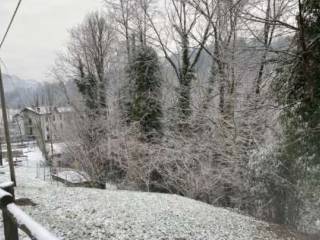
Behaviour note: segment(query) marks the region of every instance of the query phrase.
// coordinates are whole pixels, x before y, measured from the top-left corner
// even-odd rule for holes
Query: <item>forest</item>
[[[120,188],[154,192],[172,193],[202,201],[206,203],[227,208],[271,222],[288,225],[305,232],[318,232],[320,223],[320,204],[319,200],[320,162],[320,1],[316,0],[104,0],[104,9],[88,14],[82,23],[70,29],[68,43],[58,55],[51,73],[64,91],[67,101],[76,111],[75,121],[63,133],[63,139],[67,144],[66,157],[73,167],[85,172],[93,179],[96,187],[102,187],[107,182],[117,184]]]

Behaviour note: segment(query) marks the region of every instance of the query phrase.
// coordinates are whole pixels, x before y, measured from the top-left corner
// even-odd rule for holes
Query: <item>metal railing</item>
[[[60,240],[48,231],[42,226],[36,222],[22,210],[14,203],[14,182],[9,182],[0,184],[0,207],[2,211],[3,217],[3,221],[5,240],[18,240],[19,238],[18,232],[18,228],[24,232],[33,240]]]

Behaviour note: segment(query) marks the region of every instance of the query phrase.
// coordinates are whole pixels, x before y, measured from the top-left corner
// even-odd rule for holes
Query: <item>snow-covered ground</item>
[[[80,172],[72,170],[64,170],[66,171],[61,171],[56,174],[52,174],[56,177],[60,179],[62,180],[60,181],[65,181],[67,182],[76,184],[77,183],[84,183],[88,182],[89,176],[87,176],[84,172]]]
[[[135,240],[197,240],[265,240],[304,239],[290,233],[282,227],[273,226],[227,210],[175,195],[124,191],[112,191],[84,188],[76,188],[66,187],[55,182],[41,180],[36,178],[36,165],[43,160],[39,149],[33,146],[24,150],[24,154],[28,156],[28,160],[21,166],[16,168],[17,186],[16,192],[17,198],[30,198],[37,206],[22,206],[23,210],[29,214],[42,225],[62,239],[79,240],[96,240],[100,239]],[[9,179],[7,166],[0,169],[0,183]],[[4,236],[0,233],[0,239]]]

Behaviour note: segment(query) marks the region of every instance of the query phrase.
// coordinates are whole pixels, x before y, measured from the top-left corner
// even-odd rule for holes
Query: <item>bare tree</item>
[[[209,23],[202,27],[200,13],[194,8],[190,7],[186,0],[171,0],[166,3],[167,12],[165,15],[165,19],[164,26],[168,29],[160,29],[156,23],[153,17],[146,13],[151,26],[154,32],[155,38],[154,36],[155,43],[163,53],[166,59],[172,67],[179,82],[178,99],[178,106],[180,117],[182,122],[187,120],[191,114],[191,84],[195,77],[195,68],[203,51],[203,47],[206,43],[208,39],[210,30]],[[192,40],[195,34],[198,38],[199,43]],[[204,27],[204,31],[198,34],[198,29]],[[177,52],[173,49],[177,46]]]
[[[71,30],[71,38],[67,54],[63,58],[63,60],[68,67],[69,75],[73,75],[73,78],[78,86],[79,90],[83,96],[85,101],[98,112],[104,112],[107,107],[106,96],[106,90],[108,82],[108,74],[110,63],[113,56],[112,45],[116,37],[114,31],[111,20],[104,15],[96,12],[96,13],[89,14],[83,23],[77,27]]]
[[[125,41],[127,57],[127,61],[129,62],[135,47],[135,38],[137,37],[140,42],[145,45],[147,42],[147,34],[149,26],[147,20],[146,14],[144,13],[149,13],[155,0],[104,0],[106,4],[108,13],[114,18],[117,25],[116,31],[117,30]]]
[[[74,108],[74,121],[78,120],[78,128],[74,128],[73,139],[76,147],[82,146],[77,156],[82,152],[82,159],[75,157],[82,166],[81,170],[85,170],[91,177],[95,177],[94,182],[100,185],[103,184],[102,176],[106,169],[106,165],[102,164],[106,158],[96,153],[101,145],[104,141],[106,132],[105,123],[110,116],[108,114],[113,102],[108,102],[109,85],[111,77],[110,71],[113,58],[117,56],[114,50],[114,44],[117,37],[114,27],[113,22],[109,16],[102,13],[95,12],[88,15],[85,19],[83,23],[71,30],[70,35],[70,41],[68,45],[67,52],[59,58],[53,71],[55,77],[61,81],[74,81],[78,91],[77,97],[72,98],[65,87],[65,92],[70,103]],[[74,98],[79,102],[72,102]],[[97,170],[93,172],[92,168]]]
[[[131,28],[132,30],[131,24],[134,14],[134,2],[136,1],[130,0],[105,0],[109,13],[115,20],[118,25],[117,31],[124,37],[125,41],[127,56],[128,61],[131,57],[131,49],[132,51],[131,42]]]

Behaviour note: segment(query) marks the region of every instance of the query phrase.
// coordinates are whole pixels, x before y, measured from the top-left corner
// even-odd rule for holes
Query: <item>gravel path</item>
[[[220,240],[276,240],[303,239],[294,236],[284,229],[223,209],[214,207],[200,202],[174,195],[124,191],[112,191],[84,188],[69,188],[55,183],[45,182],[35,178],[34,163],[27,166],[16,168],[18,183],[17,192],[17,198],[30,198],[37,206],[22,206],[23,210],[30,214],[33,218],[62,239],[79,240],[96,240],[100,239],[121,240]],[[4,172],[0,179],[8,178],[7,167],[0,170]]]

